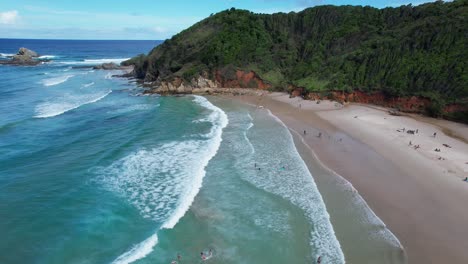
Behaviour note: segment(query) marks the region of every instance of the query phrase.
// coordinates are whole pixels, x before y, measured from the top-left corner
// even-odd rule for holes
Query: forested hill
[[[437,2],[414,6],[409,5],[400,7],[379,9],[367,6],[320,6],[309,8],[297,13],[257,14],[248,11],[233,9],[214,14],[171,38],[152,50],[147,56],[141,55],[125,63],[135,65],[135,76],[149,82],[169,81],[178,77],[188,83],[195,77],[203,75],[213,79],[226,79],[235,78],[237,69],[247,72],[253,71],[273,89],[284,90],[293,87],[304,87],[306,92],[342,91],[350,93],[357,90],[367,93],[380,92],[389,97],[421,96],[437,102],[437,107],[455,103],[467,103],[468,93],[468,0],[457,0],[452,2]],[[255,82],[239,84],[244,87],[255,86]]]

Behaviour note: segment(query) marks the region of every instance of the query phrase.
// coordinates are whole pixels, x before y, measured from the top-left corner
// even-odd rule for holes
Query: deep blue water
[[[35,51],[42,55],[51,55],[58,56],[54,59],[59,60],[72,61],[72,59],[82,60],[87,59],[120,58],[129,58],[143,53],[147,54],[150,50],[161,43],[161,40],[147,41],[124,41],[120,40],[116,41],[108,40],[42,40],[20,39],[0,39],[0,54],[16,54],[21,46]]]

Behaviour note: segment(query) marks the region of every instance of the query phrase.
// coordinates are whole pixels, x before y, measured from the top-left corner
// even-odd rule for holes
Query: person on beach
[[[437,135],[436,131],[435,133],[434,131],[433,137],[435,138]]]
[[[418,129],[416,129],[416,134],[418,134]]]
[[[412,141],[409,141],[409,146],[413,145],[412,144]]]
[[[467,177],[462,181],[468,182],[468,177]]]
[[[319,132],[318,137],[321,138],[322,134],[323,133]]]
[[[306,134],[306,130],[305,129],[303,133],[304,133],[305,136]]]

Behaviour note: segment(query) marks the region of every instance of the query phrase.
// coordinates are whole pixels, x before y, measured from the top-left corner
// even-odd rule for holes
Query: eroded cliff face
[[[272,87],[266,82],[259,77],[255,72],[251,71],[248,72],[240,70],[236,70],[234,78],[222,73],[219,69],[215,74],[215,78],[217,83],[219,83],[221,87],[238,88],[253,88],[265,90]]]
[[[209,78],[207,72],[195,77],[189,82],[180,77],[175,77],[170,80],[159,80],[149,83],[145,83],[145,86],[149,87],[148,93],[169,94],[180,94],[203,93],[213,92],[214,89],[229,88],[252,88],[265,90],[272,86],[264,81],[253,71],[247,72],[240,70],[236,70],[234,74],[227,75],[219,70],[214,72],[214,81]]]
[[[338,91],[331,91],[323,94],[319,93],[308,93],[302,88],[292,88],[291,92],[291,96],[301,96],[305,99],[312,100],[334,100],[343,103],[353,102],[355,103],[372,104],[392,108],[399,109],[400,111],[412,113],[423,113],[431,104],[431,100],[427,98],[417,96],[403,97],[389,97],[381,92],[367,93],[360,91],[354,91],[349,93]],[[443,108],[443,113],[450,113],[468,111],[468,105],[450,104]]]

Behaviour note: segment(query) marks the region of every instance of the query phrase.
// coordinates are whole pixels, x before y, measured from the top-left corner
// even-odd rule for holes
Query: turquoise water
[[[289,132],[267,112],[259,112],[225,101],[194,96],[176,97],[140,96],[142,91],[131,81],[111,77],[120,72],[92,70],[91,65],[109,61],[120,61],[132,54],[116,54],[101,44],[51,42],[38,42],[33,49],[52,58],[51,62],[34,67],[0,66],[0,234],[0,263],[170,263],[179,253],[182,257],[181,263],[197,263],[201,261],[200,252],[212,250],[211,263],[311,263],[319,256],[329,263],[343,263],[342,251],[331,226],[325,206],[310,174],[295,149]],[[0,50],[4,60],[18,43],[1,40],[9,45],[7,50]],[[145,52],[155,43],[138,43],[145,51],[134,50],[134,54]],[[49,46],[62,47],[55,55]],[[132,43],[111,43],[128,47]]]
[[[92,65],[110,61],[120,61],[135,54],[149,51],[156,43],[148,42],[18,41],[0,40],[1,60],[24,44],[51,58],[52,62],[32,67],[0,66],[0,235],[0,263],[170,263],[174,261],[182,263],[315,263],[319,255],[324,263],[356,263],[401,263],[401,249],[385,237],[388,230],[380,223],[369,222],[366,209],[351,201],[358,195],[354,192],[345,192],[332,178],[318,174],[318,187],[294,145],[293,138],[287,128],[267,110],[261,110],[221,98],[193,96],[175,97],[142,96],[142,90],[132,81],[111,77],[121,72],[92,70]],[[318,188],[324,193],[330,212],[336,219],[331,219]],[[204,262],[201,258],[201,252],[211,257]]]

